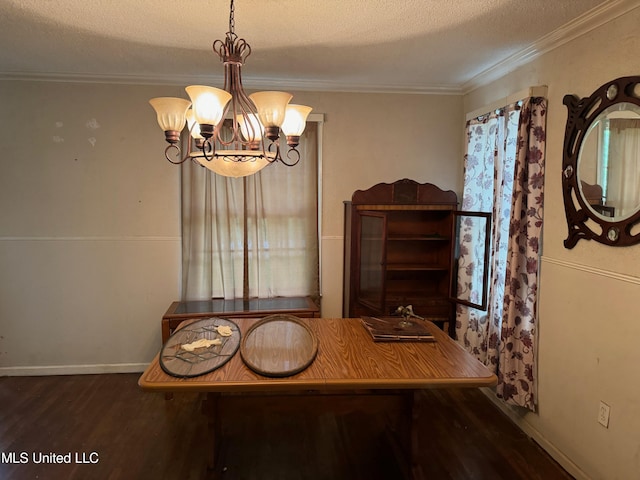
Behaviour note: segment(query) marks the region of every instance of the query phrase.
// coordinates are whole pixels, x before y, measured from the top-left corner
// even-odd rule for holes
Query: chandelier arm
[[[240,131],[238,123],[236,119],[237,105],[237,99],[233,96],[232,98],[224,109],[223,115],[223,119],[215,129],[212,141],[217,143],[222,147],[226,147],[235,144],[236,148],[240,149],[239,145],[244,146],[249,145],[249,142],[243,140]],[[231,123],[231,133],[228,139],[225,139],[224,128],[223,130],[224,119],[228,119]]]
[[[218,144],[222,147],[226,147],[232,144],[236,141],[236,129],[232,128],[232,132],[230,140],[225,140],[224,127],[225,119],[229,118],[229,111],[231,110],[233,116],[233,110],[232,106],[235,102],[235,98],[233,97],[227,104],[224,109],[221,121],[215,128],[214,135],[211,140],[212,144]],[[236,123],[231,119],[232,126]]]
[[[281,158],[281,162],[285,165],[289,167],[290,167],[294,166],[298,164],[301,158],[300,153],[294,146],[287,151],[286,158],[290,161],[288,162]]]
[[[212,47],[213,51],[220,57],[221,61],[222,61],[224,57],[228,56],[228,52],[226,48],[226,43],[219,39],[218,39],[213,42]]]
[[[181,151],[180,147],[176,144],[169,144],[165,150],[165,158],[171,163],[177,165],[181,164],[185,162],[189,156],[187,155],[181,158]],[[171,155],[171,151],[175,151],[173,155]],[[179,159],[177,160],[173,160],[172,157]]]
[[[204,159],[209,162],[213,160],[215,156],[215,143],[214,139],[215,135],[214,133],[214,137],[211,137],[205,140],[200,148],[202,152]],[[217,131],[217,126],[216,129]]]
[[[273,153],[271,148],[275,146],[275,152],[272,158],[268,155],[265,155],[266,160],[270,162],[270,163],[274,163],[278,161],[280,161],[286,164],[283,160],[281,155],[281,151],[280,147],[279,142],[275,141],[277,142],[271,142],[267,150],[269,153]]]
[[[241,73],[239,68],[237,74],[237,83],[240,87],[236,89],[238,102],[239,112],[237,113],[244,118],[245,123],[245,127],[250,138],[244,140],[243,145],[244,145],[251,149],[257,149],[256,140],[260,138],[260,145],[263,140],[263,133],[256,122],[250,120],[253,119],[257,119],[257,110],[252,102],[245,93],[241,86]],[[264,153],[264,146],[262,143],[262,149]],[[253,142],[249,139],[254,138]]]

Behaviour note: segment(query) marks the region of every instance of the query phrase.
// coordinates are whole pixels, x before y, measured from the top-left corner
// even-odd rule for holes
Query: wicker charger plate
[[[186,378],[202,375],[210,372],[220,367],[230,360],[237,351],[239,347],[241,336],[239,328],[235,323],[227,319],[217,318],[207,318],[192,323],[178,330],[171,335],[161,350],[159,362],[161,367],[164,372],[175,377]],[[214,341],[220,344],[197,348],[190,351],[184,348],[190,348],[190,344],[202,339]],[[218,331],[218,326],[231,327],[231,336],[223,336]]]
[[[318,347],[318,341],[315,335],[309,327],[296,316],[277,314],[265,317],[253,325],[247,332],[243,338],[240,350],[242,358],[246,365],[258,374],[271,377],[283,377],[293,375],[306,369],[315,359]]]

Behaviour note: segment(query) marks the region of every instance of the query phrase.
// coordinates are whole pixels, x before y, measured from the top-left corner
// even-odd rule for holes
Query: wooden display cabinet
[[[343,296],[343,317],[384,316],[393,314],[398,306],[412,305],[415,313],[439,325],[452,335],[454,328],[455,291],[456,239],[457,215],[484,217],[483,226],[488,233],[490,214],[457,211],[457,197],[454,191],[444,191],[432,184],[419,184],[412,180],[404,179],[391,184],[382,183],[354,193],[350,202],[345,202],[345,254]],[[482,307],[463,300],[460,303]],[[486,298],[486,274],[483,287]],[[486,273],[486,257],[484,267]]]

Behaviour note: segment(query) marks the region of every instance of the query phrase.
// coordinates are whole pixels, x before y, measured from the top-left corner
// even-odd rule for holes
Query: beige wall
[[[0,205],[0,374],[59,373],[141,370],[160,347],[160,319],[170,302],[180,297],[179,169],[163,159],[164,137],[147,102],[152,96],[184,94],[176,87],[0,81],[0,102],[2,108]],[[295,101],[313,105],[315,112],[325,114],[322,180],[322,309],[325,316],[342,316],[343,202],[356,190],[381,182],[390,182],[407,177],[457,191],[461,175],[460,120],[462,116],[462,96],[382,95],[299,92]],[[287,168],[277,164],[268,168]]]
[[[640,7],[627,14],[553,50],[505,77],[465,96],[465,112],[475,111],[483,105],[532,85],[547,85],[549,98],[543,250],[540,290],[538,370],[539,382],[539,413],[533,414],[511,411],[522,426],[569,468],[576,477],[606,480],[638,478],[640,467],[640,385],[638,371],[640,352],[637,342],[640,332],[636,302],[640,295],[640,247],[614,248],[582,240],[570,251],[562,246],[568,232],[564,215],[561,185],[562,148],[567,111],[561,100],[566,93],[586,97],[607,81],[626,75],[640,75]],[[610,424],[607,430],[596,422],[600,399],[611,406]]]
[[[136,370],[158,350],[158,320],[172,299],[178,295],[180,237],[178,173],[157,160],[161,145],[153,141],[157,129],[143,100],[158,89],[112,85],[0,81],[0,103],[2,107],[0,201],[0,373],[60,373]]]

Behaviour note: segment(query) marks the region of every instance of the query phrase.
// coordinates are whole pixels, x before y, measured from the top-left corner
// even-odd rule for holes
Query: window
[[[489,308],[485,311],[458,305],[456,314],[457,338],[484,363],[491,364],[491,358],[497,357],[498,340],[502,321],[509,228],[513,193],[516,147],[520,110],[515,103],[509,107],[469,121],[467,125],[467,151],[465,157],[465,168],[462,210],[488,212],[492,213],[491,254],[489,272],[490,282],[489,299]],[[481,251],[467,248],[459,263],[458,286],[472,282],[474,273],[479,268],[471,268],[482,255]],[[478,249],[483,248],[482,244],[476,243]],[[467,237],[461,236],[462,241]]]
[[[319,188],[319,152],[321,121],[309,121],[298,148],[301,154],[301,161],[291,168],[276,162],[251,176],[240,178],[221,177],[196,164],[185,163],[182,170],[182,205],[183,271],[182,300],[193,300],[215,298],[239,298],[289,296],[319,296]],[[284,154],[288,148],[282,146]]]

